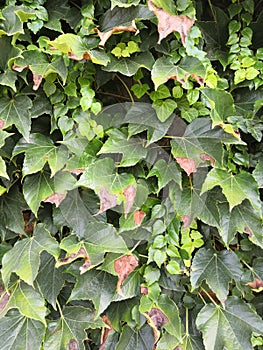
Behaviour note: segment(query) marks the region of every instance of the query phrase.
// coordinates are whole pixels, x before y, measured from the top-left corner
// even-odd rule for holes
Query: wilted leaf
[[[158,27],[159,37],[158,44],[166,37],[171,33],[176,31],[180,34],[182,42],[183,45],[186,46],[186,39],[191,27],[194,24],[195,20],[190,18],[186,16],[175,16],[170,14],[166,12],[162,9],[155,6],[152,1],[149,1],[148,4],[150,10],[153,11],[158,19]]]
[[[98,196],[100,200],[100,209],[98,213],[96,214],[100,214],[107,210],[116,206],[117,204],[117,196],[114,194],[110,194],[104,186],[102,186],[99,191],[98,194]]]
[[[145,315],[150,326],[153,328],[155,343],[159,340],[160,334],[160,330],[164,324],[168,323],[168,319],[164,313],[159,309],[154,307],[148,312]]]
[[[134,20],[133,20],[131,25],[129,26],[117,26],[112,28],[111,30],[104,32],[99,31],[99,30],[97,27],[95,30],[100,38],[100,41],[99,46],[102,47],[104,46],[106,42],[110,37],[111,35],[115,33],[119,33],[125,31],[131,32],[135,33],[135,36],[139,32],[137,28]]]
[[[143,219],[146,215],[146,213],[140,210],[136,210],[133,214],[134,218],[134,223],[138,226],[140,226]]]
[[[118,275],[117,292],[121,295],[123,295],[121,287],[124,281],[128,276],[138,265],[138,258],[134,255],[124,255],[114,261],[114,269],[115,271]]]
[[[197,171],[196,162],[195,160],[187,158],[175,157],[176,160],[181,167],[183,169],[184,169],[188,176]]]
[[[78,251],[77,253],[72,253],[68,256],[66,256],[63,258],[59,260],[58,264],[55,265],[60,266],[65,264],[68,264],[74,261],[79,258],[84,258],[84,263],[80,268],[80,272],[81,274],[87,271],[91,264],[90,261],[88,254],[85,248],[83,247],[81,247]]]
[[[113,328],[110,321],[106,315],[103,315],[102,318],[103,322],[107,325],[107,327],[103,327],[102,329],[100,345],[99,350],[104,350],[106,346],[106,342],[109,335],[114,329]]]

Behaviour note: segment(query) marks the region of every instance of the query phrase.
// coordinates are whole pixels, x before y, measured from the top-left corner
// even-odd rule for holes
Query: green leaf
[[[199,313],[196,321],[198,329],[203,333],[204,344],[206,349],[215,349],[222,350],[226,348],[238,350],[248,349],[252,350],[251,339],[252,332],[262,334],[263,330],[263,321],[256,313],[252,311],[250,305],[235,297],[230,297],[226,302],[224,308],[210,304],[206,305]],[[241,329],[243,333],[239,333]]]
[[[44,325],[40,322],[33,319],[27,318],[17,313],[5,316],[4,318],[0,319],[0,347],[3,349],[9,350],[22,349],[20,350],[40,349],[45,332]]]
[[[26,140],[29,140],[29,135],[31,127],[30,113],[29,111],[32,106],[32,103],[30,98],[26,96],[16,96],[10,99],[6,97],[2,97],[0,101],[0,110],[1,118],[5,121],[4,128],[8,128],[10,126],[14,124]]]
[[[154,165],[148,174],[147,177],[148,178],[152,176],[156,175],[158,179],[158,191],[159,191],[163,188],[171,181],[175,181],[180,187],[181,189],[181,172],[178,167],[177,163],[173,161],[167,163],[164,159],[159,159]]]
[[[230,206],[231,211],[236,205],[241,204],[243,200],[248,199],[254,208],[259,211],[261,210],[261,203],[259,197],[258,187],[257,183],[251,174],[243,172],[236,175],[234,175],[222,169],[212,169],[208,174],[202,187],[202,194],[210,190],[216,186],[220,186],[224,195],[225,195],[228,201]]]
[[[55,265],[56,262],[53,256],[49,254],[44,251],[41,255],[41,261],[37,277],[35,281],[36,286],[44,297],[52,306],[56,311],[56,305],[57,297],[64,283],[63,275],[61,269],[56,268]]]
[[[5,254],[2,261],[2,278],[5,285],[7,287],[10,279],[11,273],[15,272],[22,280],[31,285],[32,285],[37,276],[40,264],[40,254],[42,251],[46,251],[50,254],[56,258],[58,258],[59,254],[59,249],[57,241],[52,237],[51,237],[49,232],[44,228],[43,224],[38,224],[34,231],[34,235],[30,238],[25,238],[17,242],[12,249]]]
[[[135,84],[131,87],[131,91],[133,91],[133,92],[137,98],[141,98],[149,89],[150,88],[148,84]]]
[[[253,172],[253,176],[256,180],[258,184],[259,189],[260,188],[263,188],[263,179],[262,175],[263,169],[263,160],[261,157],[258,161],[258,162]]]
[[[38,133],[30,134],[30,136],[27,142],[25,139],[20,139],[16,145],[13,152],[13,157],[21,153],[25,153],[25,157],[23,165],[23,176],[35,173],[43,169],[44,165],[47,163],[49,164],[51,171],[51,177],[55,175],[65,164],[68,157],[67,149],[63,146],[55,146],[50,138]]]
[[[118,153],[122,153],[123,155],[119,165],[123,167],[128,166],[132,166],[139,162],[140,160],[145,158],[147,154],[147,150],[143,147],[142,142],[139,138],[133,138],[127,139],[127,135],[123,132],[117,129],[112,129],[107,132],[109,137],[107,141],[103,145],[98,154]]]
[[[9,177],[6,171],[6,164],[2,157],[0,157],[0,177],[5,177],[3,178],[9,179]]]
[[[114,297],[117,284],[117,277],[103,271],[89,270],[84,274],[77,277],[77,281],[72,292],[70,296],[69,301],[78,300],[91,300],[95,306],[96,312],[96,316],[100,315],[109,305]]]
[[[143,52],[134,57],[124,58],[124,57],[119,59],[113,56],[110,57],[110,61],[105,68],[104,66],[103,69],[104,70],[108,72],[118,72],[124,75],[128,76],[132,76],[137,72],[139,68],[145,68],[149,70],[151,70],[154,60],[152,54],[149,52]]]
[[[196,77],[200,77],[200,80],[205,78],[206,71],[204,66],[201,61],[194,57],[186,57],[182,59],[179,65],[175,66],[172,58],[162,57],[157,59],[152,68],[151,72],[152,80],[154,84],[156,89],[162,84],[163,84],[167,81],[172,78],[177,80],[183,83],[193,73]]]
[[[153,332],[150,326],[146,325],[143,326],[143,327],[136,331],[132,329],[128,326],[124,326],[118,344],[117,342],[116,350],[121,350],[125,349],[129,350],[133,350],[136,345],[137,350],[138,349],[143,350],[152,350],[154,345],[154,337]]]
[[[229,284],[233,279],[238,283],[240,279],[242,274],[241,265],[235,253],[231,251],[222,251],[218,252],[214,250],[205,248],[200,248],[197,252],[194,257],[191,268],[192,272],[190,278],[192,286],[194,289],[199,287],[202,283],[204,279],[215,294],[223,304],[229,293]]]
[[[158,118],[161,122],[165,122],[171,115],[174,111],[177,106],[177,103],[174,101],[170,99],[165,99],[167,100],[156,100],[152,105],[156,112]]]
[[[94,312],[89,308],[81,306],[68,306],[63,309],[63,317],[56,321],[50,323],[45,339],[44,344],[44,350],[70,349],[70,342],[72,342],[77,349],[84,350],[84,346],[83,342],[87,336],[85,329],[91,329],[100,328],[104,326],[104,324],[101,319],[94,320]]]
[[[2,49],[1,51],[0,58],[0,68],[4,71],[9,68],[10,68],[15,58],[19,56],[21,51],[18,47],[12,45],[11,42],[12,39],[6,36],[1,38],[0,39],[0,45]],[[0,30],[0,34],[1,36],[1,32]]]
[[[213,126],[223,123],[229,117],[233,116],[235,112],[234,111],[234,101],[232,95],[228,92],[224,90],[207,88],[202,88],[204,89],[200,89],[201,92],[204,97],[204,101],[207,107],[211,109],[211,118],[213,122]]]
[[[135,6],[139,5],[140,1],[141,0],[111,0],[111,11],[114,7],[119,6],[117,7],[122,7],[126,8],[128,7]]]
[[[13,71],[11,69],[7,69],[5,72],[0,75],[0,85],[5,86],[11,87],[16,93],[16,85],[15,85],[17,78],[17,74]]]
[[[46,322],[45,317],[47,310],[45,306],[44,300],[39,293],[34,290],[31,286],[27,284],[22,281],[18,281],[15,285],[10,288],[10,296],[8,302],[0,312],[0,317],[5,315],[8,310],[13,309],[18,309],[21,314],[26,317],[41,322],[46,326]]]

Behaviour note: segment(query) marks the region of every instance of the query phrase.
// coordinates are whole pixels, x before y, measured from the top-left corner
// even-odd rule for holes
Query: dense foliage
[[[262,122],[263,84],[263,0],[241,0],[74,0],[1,0],[0,33],[0,252],[1,269],[0,290],[0,348],[7,350],[78,350],[90,349],[111,350],[180,350],[245,350],[263,348],[263,249],[262,205],[261,192],[263,185]]]

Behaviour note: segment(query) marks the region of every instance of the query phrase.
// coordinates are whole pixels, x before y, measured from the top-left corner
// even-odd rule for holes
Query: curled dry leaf
[[[196,162],[197,161],[187,158],[175,157],[177,158],[175,158],[178,163],[182,169],[186,172],[188,176],[193,173],[197,171]]]
[[[52,204],[56,204],[55,205],[57,208],[63,200],[64,200],[66,196],[65,194],[55,193],[45,199],[44,202],[48,202]]]
[[[12,69],[18,72],[22,72],[25,68],[28,68],[28,65],[24,66],[19,66],[14,64],[12,67]]]
[[[134,218],[134,222],[137,226],[141,225],[143,219],[146,215],[146,213],[140,210],[136,210],[133,214]]]
[[[98,193],[98,196],[100,200],[100,208],[98,212],[98,213],[94,214],[96,215],[100,214],[109,209],[116,206],[117,204],[117,196],[114,194],[110,194],[105,187],[101,187],[101,188]]]
[[[78,344],[77,340],[73,339],[70,339],[68,346],[68,350],[77,350],[81,349],[79,348],[79,344]]]
[[[150,10],[154,12],[154,13],[158,19],[158,27],[159,37],[158,44],[166,37],[171,33],[174,32],[179,32],[182,42],[183,46],[186,46],[186,38],[191,28],[195,21],[195,20],[190,18],[186,16],[178,16],[172,15],[166,12],[162,9],[155,6],[152,1],[149,1],[148,4]]]
[[[68,264],[75,260],[79,258],[84,258],[84,263],[80,268],[80,274],[82,274],[88,270],[91,264],[88,254],[85,248],[83,247],[81,247],[78,251],[77,253],[72,253],[68,256],[59,260],[56,265],[56,267],[62,266],[63,265]]]
[[[260,279],[256,278],[255,277],[253,282],[250,282],[246,284],[246,285],[250,286],[253,290],[260,291],[262,291],[263,289],[263,281]]]
[[[136,189],[134,185],[129,185],[124,189],[123,193],[125,197],[126,202],[125,205],[124,213],[127,214],[129,213],[133,205],[136,194]]]
[[[167,317],[160,309],[156,308],[152,308],[151,311],[144,314],[150,326],[153,328],[155,343],[159,340],[160,335],[160,331],[161,327],[169,321]]]
[[[129,26],[117,26],[106,32],[100,32],[98,28],[95,28],[95,33],[96,31],[100,38],[99,48],[100,47],[104,47],[105,44],[112,34],[125,31],[131,32],[135,33],[135,35],[139,33],[134,20],[133,20],[131,25]]]
[[[209,161],[212,167],[213,166],[214,166],[215,161],[214,158],[213,158],[209,155],[205,153],[201,153],[200,155],[200,159],[204,161]]]
[[[35,74],[34,72],[33,75],[33,83],[34,81],[33,90],[36,91],[38,89],[42,81],[43,77],[43,76]]]
[[[118,294],[123,295],[121,287],[124,281],[128,276],[138,265],[138,258],[134,255],[124,255],[114,261],[114,271],[118,274],[117,291]]]
[[[182,215],[181,218],[183,222],[183,227],[186,228],[190,225],[191,221],[190,222],[190,217],[187,215]]]
[[[105,315],[103,315],[102,318],[103,322],[107,325],[107,327],[103,327],[102,330],[100,344],[99,350],[104,350],[106,346],[106,341],[109,335],[113,330],[113,328],[107,316]]]

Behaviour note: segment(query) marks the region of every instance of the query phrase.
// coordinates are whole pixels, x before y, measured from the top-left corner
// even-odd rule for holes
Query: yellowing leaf
[[[134,20],[133,20],[131,25],[129,26],[116,26],[111,29],[111,30],[104,32],[99,31],[98,27],[97,29],[96,27],[95,30],[100,38],[99,48],[100,47],[104,47],[105,44],[112,34],[125,31],[131,32],[135,33],[135,36],[139,32],[137,28]]]
[[[159,37],[158,44],[171,33],[176,31],[180,34],[182,42],[183,45],[186,46],[186,38],[191,28],[195,21],[195,20],[190,18],[186,16],[178,16],[172,15],[166,12],[162,9],[155,6],[152,1],[149,1],[148,4],[150,10],[153,11],[158,19],[158,27]]]

